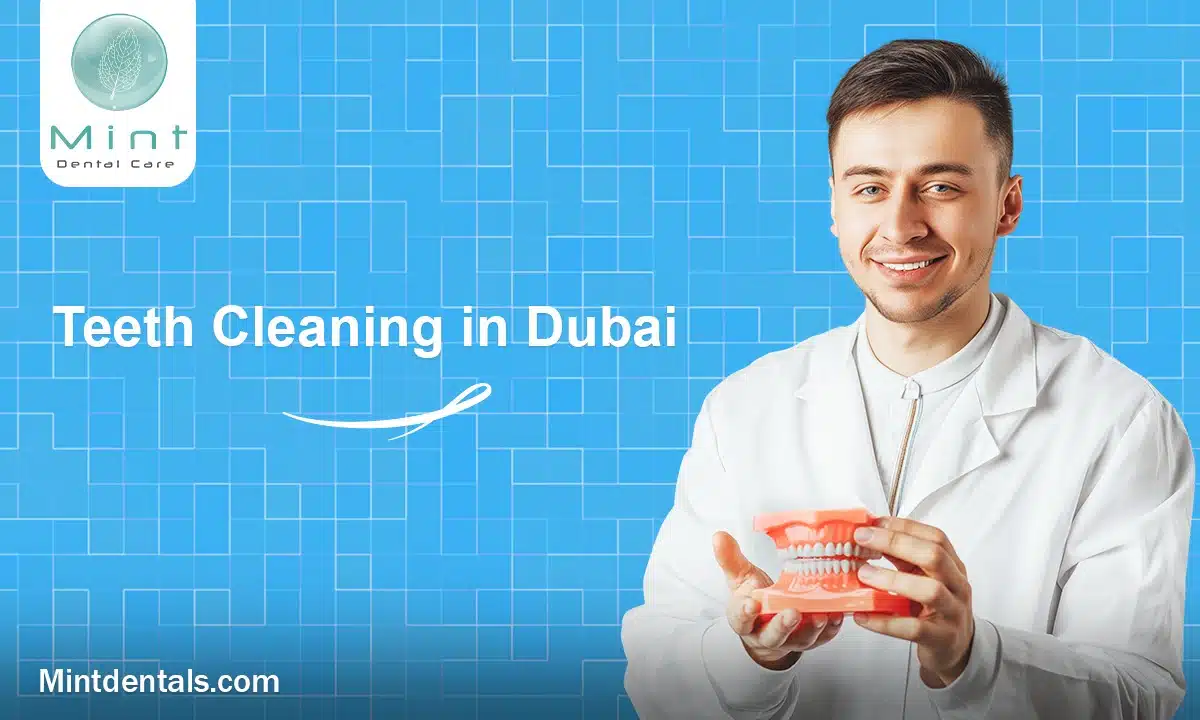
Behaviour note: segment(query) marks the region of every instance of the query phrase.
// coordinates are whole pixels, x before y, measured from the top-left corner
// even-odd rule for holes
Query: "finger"
[[[764,648],[781,648],[789,639],[795,630],[800,627],[802,616],[798,611],[789,608],[778,614],[762,629],[758,636],[758,644]]]
[[[858,576],[863,583],[876,588],[894,593],[908,598],[948,616],[956,616],[960,605],[959,601],[946,585],[935,578],[900,572],[886,568],[865,565],[859,569]]]
[[[713,535],[713,550],[717,561],[724,573],[730,590],[737,588],[748,580],[754,580],[757,586],[764,586],[768,583],[764,573],[746,558],[736,540],[728,533],[724,531],[719,531]]]
[[[925,573],[941,579],[955,589],[961,586],[963,575],[957,563],[938,545],[928,540],[902,532],[880,527],[874,528],[859,528],[855,534],[856,540],[862,545],[876,549],[886,555],[912,564]]]
[[[879,613],[854,613],[854,620],[857,624],[866,629],[880,634],[921,644],[927,644],[938,632],[937,628],[930,622],[914,617],[896,616]]]
[[[740,636],[745,636],[753,633],[759,616],[760,608],[760,603],[752,597],[733,596],[730,601],[727,614],[730,625],[734,632]]]
[[[812,641],[805,645],[806,649],[819,646],[831,641],[837,635],[841,628],[843,623],[843,614],[830,615],[828,622]]]
[[[791,648],[802,651],[814,648],[832,638],[837,632],[842,624],[840,620],[834,623],[833,618],[841,615],[832,616],[822,613],[805,616],[800,625],[785,642],[784,648]]]
[[[906,573],[910,573],[921,574],[923,571],[915,565],[904,560],[888,555],[883,555],[884,558],[893,564],[898,571]]]
[[[928,541],[940,547],[958,566],[961,572],[966,573],[965,565],[959,557],[947,535],[938,528],[906,518],[890,517],[884,517],[879,520],[878,525],[883,528],[911,535]]]

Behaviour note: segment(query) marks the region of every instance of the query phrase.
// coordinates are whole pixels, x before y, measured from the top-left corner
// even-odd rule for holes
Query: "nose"
[[[896,193],[883,209],[884,215],[880,223],[879,234],[891,243],[902,244],[922,239],[929,233],[925,218],[925,209],[920,201],[907,193]]]

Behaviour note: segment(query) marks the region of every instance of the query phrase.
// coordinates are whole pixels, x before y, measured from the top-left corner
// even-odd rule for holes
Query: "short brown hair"
[[[980,55],[963,45],[949,41],[932,39],[901,39],[889,42],[861,58],[843,76],[832,95],[827,113],[829,151],[831,159],[838,129],[846,118],[854,114],[888,106],[938,97],[972,103],[983,116],[988,137],[994,141],[999,153],[1001,181],[1011,174],[1013,158],[1013,113],[1006,81],[1000,73]]]

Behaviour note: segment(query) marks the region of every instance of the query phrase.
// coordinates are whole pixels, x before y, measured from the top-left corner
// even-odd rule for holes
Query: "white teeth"
[[[777,555],[786,565],[788,561],[799,560],[811,560],[810,564],[819,564],[824,559],[839,558],[833,561],[835,568],[841,558],[875,558],[879,556],[877,552],[866,549],[850,542],[835,543],[796,544],[777,549]]]
[[[912,263],[880,263],[882,264],[890,269],[901,271],[919,269],[927,266],[933,262],[932,259],[920,262]]]
[[[843,560],[796,560],[784,563],[784,571],[806,576],[813,576],[837,574],[846,574],[857,571],[865,562],[860,560],[841,559]]]

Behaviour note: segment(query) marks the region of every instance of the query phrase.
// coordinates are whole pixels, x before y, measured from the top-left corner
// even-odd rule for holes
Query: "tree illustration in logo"
[[[71,69],[77,87],[86,99],[98,107],[112,111],[125,111],[141,106],[154,97],[162,86],[167,72],[167,52],[162,39],[154,28],[140,18],[125,14],[111,14],[93,21],[79,35],[72,52]]]
[[[117,92],[125,92],[134,88],[143,68],[143,59],[140,44],[134,30],[130,28],[123,29],[109,42],[100,59],[98,73],[101,86],[110,90],[109,100],[114,99]]]

